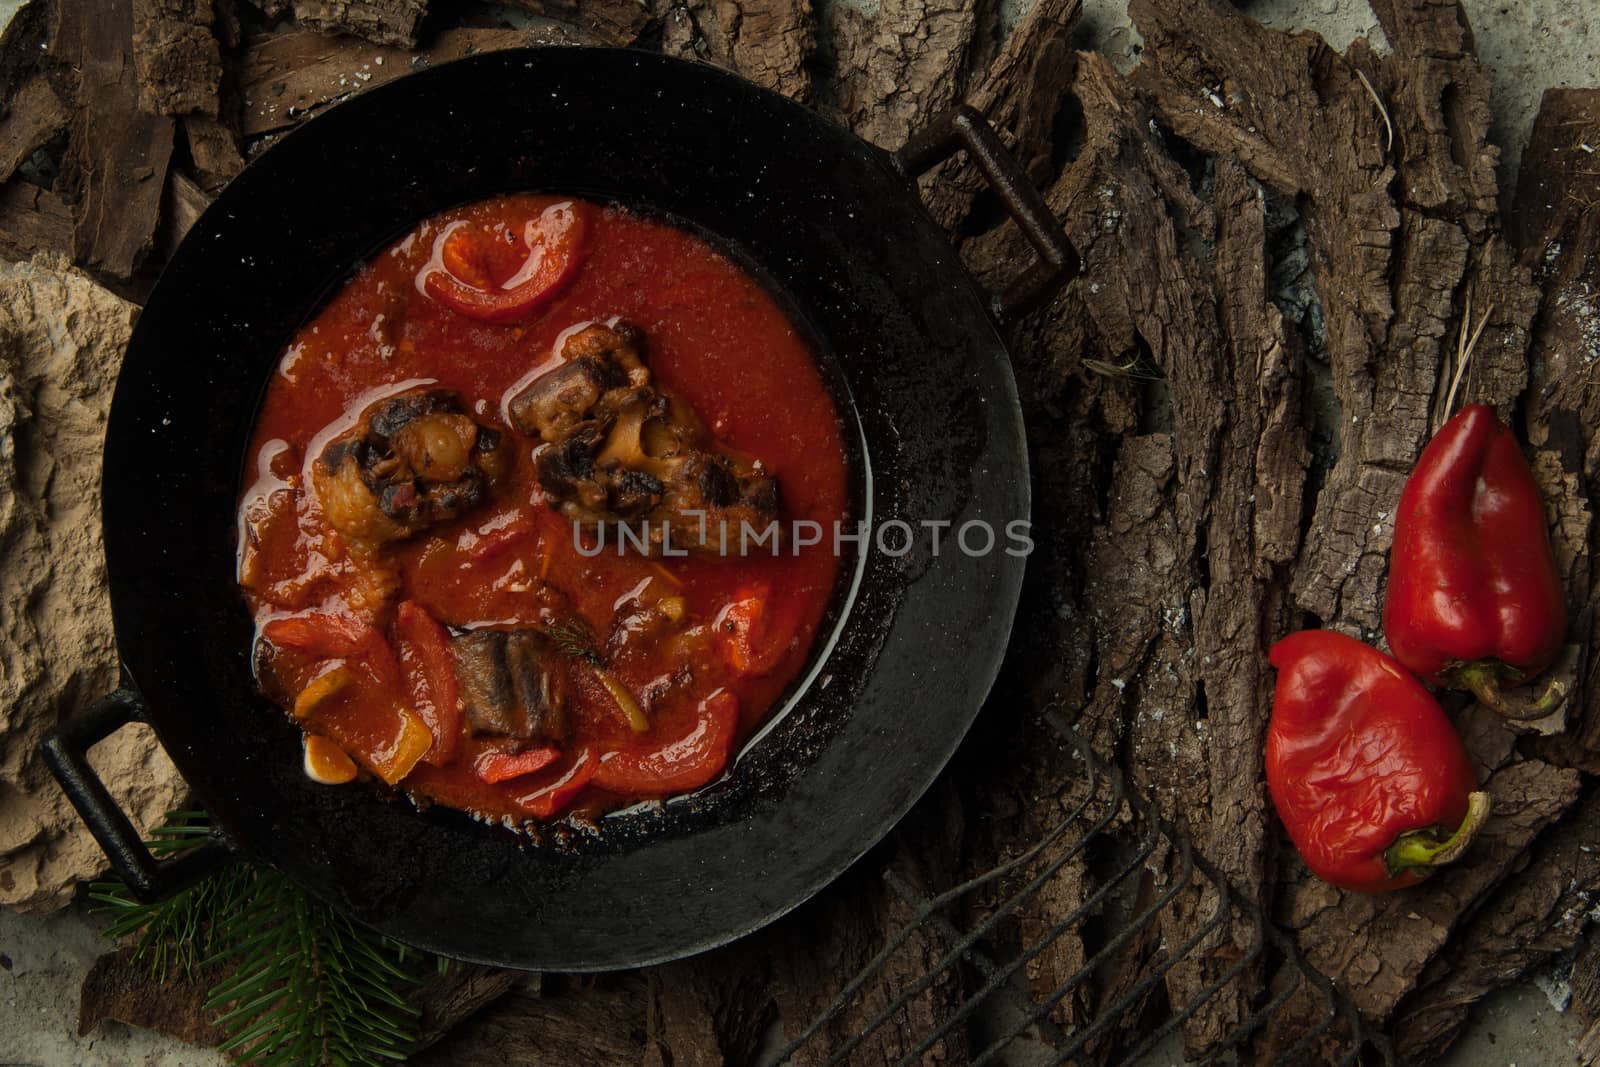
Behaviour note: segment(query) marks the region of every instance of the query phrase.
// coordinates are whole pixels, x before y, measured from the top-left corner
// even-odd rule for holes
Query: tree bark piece
[[[1511,982],[1576,944],[1600,895],[1600,856],[1593,848],[1600,836],[1600,797],[1592,790],[1576,805],[1574,817],[1551,830],[1518,864],[1518,869],[1471,919],[1461,933],[1427,966],[1416,989],[1401,1004],[1394,1027],[1401,1055],[1409,1062],[1428,1062],[1444,1052],[1467,1024],[1475,1004],[1492,989]],[[1579,1006],[1580,975],[1574,968],[1574,1007]]]
[[[0,189],[0,259],[25,260],[43,252],[70,256],[72,249],[73,221],[70,207],[54,193],[21,180],[13,180]]]
[[[1069,92],[1077,61],[1069,46],[1070,34],[1082,11],[1082,0],[1038,0],[1008,37],[976,87],[965,95],[965,101],[985,116],[1034,183],[1045,184],[1054,176],[1053,155],[1056,146],[1056,118]],[[955,231],[967,216],[986,184],[977,169],[964,158],[941,167],[925,185],[929,213],[942,225]]]
[[[648,1067],[722,1067],[756,1062],[758,1050],[775,1011],[766,979],[765,960],[750,943],[739,943],[710,954],[653,968],[648,973],[648,1013],[650,1040],[643,1063]]]
[[[844,987],[894,936],[916,918],[916,908],[885,885],[879,864],[858,864],[827,892],[804,905],[772,931],[770,988],[786,1038],[798,1041],[802,1029],[822,1016]],[[845,1061],[857,1067],[897,1063],[950,1018],[963,997],[960,964],[943,969],[930,984],[920,982],[948,952],[949,945],[935,922],[922,922],[839,1013],[797,1050],[790,1062],[796,1067],[815,1067],[850,1042],[860,1041]],[[888,871],[915,892],[929,893],[953,877],[962,832],[959,811],[948,793],[937,791],[923,800],[897,831]],[[958,1025],[912,1059],[930,1067],[970,1063],[965,1027]],[[913,992],[907,1003],[874,1026],[897,998]]]
[[[473,1016],[505,995],[528,977],[520,973],[453,962],[444,972],[432,975],[407,997],[409,1003],[420,1011],[414,1053],[438,1043],[462,1021]]]
[[[417,44],[418,29],[426,12],[428,0],[292,0],[295,22],[307,29],[330,35],[351,35],[378,44],[410,49]]]
[[[564,988],[551,992],[542,991],[539,977],[526,977],[487,1008],[461,1024],[441,1040],[408,1061],[420,1067],[457,1067],[462,1064],[496,1064],[505,1067],[569,1067],[575,1063],[591,1067],[639,1067],[647,1048],[646,1011],[647,983],[642,973],[588,979],[567,979]]]
[[[1360,41],[1342,58],[1313,37],[1269,31],[1222,4],[1136,0],[1130,9],[1146,40],[1145,60],[1135,77],[1155,92],[1163,121],[1203,150],[1236,155],[1255,176],[1281,193],[1302,198],[1340,416],[1335,432],[1337,462],[1328,476],[1293,583],[1296,600],[1327,623],[1356,634],[1376,632],[1383,561],[1393,529],[1387,523],[1406,471],[1435,422],[1467,293],[1458,290],[1469,278],[1477,309],[1495,308],[1474,359],[1468,398],[1504,403],[1515,397],[1526,380],[1523,352],[1535,297],[1527,280],[1494,239],[1492,165],[1480,148],[1487,129],[1474,102],[1486,91],[1481,74],[1457,33],[1437,42],[1423,35],[1425,9],[1439,15],[1439,5],[1422,0],[1389,6],[1397,41],[1394,56],[1381,61]],[[1361,78],[1386,102],[1380,110]],[[1451,101],[1449,125],[1437,101]],[[1448,194],[1441,183],[1454,180],[1460,191]],[[1439,91],[1425,103],[1422,84]],[[1395,176],[1400,203],[1387,193]],[[1384,115],[1397,132],[1392,145]]]
[[[46,78],[37,75],[26,81],[21,88],[8,102],[8,109],[0,124],[0,184],[9,181],[19,167],[41,147],[66,129],[70,116]]]
[[[428,47],[415,54],[399,49],[377,47],[349,37],[330,37],[302,32],[265,35],[250,41],[238,76],[242,102],[240,131],[246,139],[290,128],[332,103],[430,65],[478,53],[544,44],[593,43],[558,31],[530,31],[503,29],[457,28],[441,32]]]
[[[239,147],[237,134],[231,126],[219,120],[199,115],[185,116],[181,124],[199,184],[213,196],[242,171],[245,161]]]
[[[1528,847],[1580,796],[1578,773],[1533,760],[1521,760],[1493,773],[1483,786],[1494,799],[1494,812],[1463,864],[1448,866],[1408,892],[1372,897],[1346,892],[1314,879],[1301,880],[1288,892],[1284,917],[1309,962],[1335,981],[1367,1018],[1380,1025],[1386,1023],[1403,997],[1416,986],[1428,961],[1442,948],[1465,911],[1524,863]]]
[[[165,255],[169,258],[206,208],[210,206],[214,198],[189,177],[178,171],[171,171],[168,176],[168,187],[163,209],[163,243]]]
[[[214,19],[213,0],[133,0],[133,53],[140,84],[139,106],[153,115],[177,115],[199,113],[215,117],[218,110],[222,67],[219,43],[212,30]]]
[[[821,32],[824,54],[832,58],[824,92],[818,95],[821,107],[869,142],[890,150],[899,149],[908,136],[957,101],[976,32],[975,0],[938,0],[932,4],[916,0],[881,0],[871,16],[849,4],[833,3],[823,6]]]
[[[138,80],[131,52],[132,24],[131,0],[92,3],[88,0],[60,0],[51,52],[79,73],[74,115],[63,176],[74,211],[74,262],[122,281],[131,277],[150,249],[157,223],[174,134],[172,118],[148,115],[138,108]]]
[[[513,5],[533,13],[574,25],[586,36],[592,36],[605,43],[626,46],[638,43],[653,25],[651,9],[639,0],[506,0]]]
[[[1523,257],[1536,271],[1545,291],[1531,354],[1532,376],[1527,413],[1528,439],[1534,447],[1533,469],[1554,512],[1553,545],[1576,625],[1570,636],[1579,644],[1591,675],[1600,656],[1600,636],[1592,625],[1600,600],[1600,578],[1590,560],[1594,521],[1591,493],[1600,478],[1600,389],[1592,369],[1600,343],[1600,165],[1588,161],[1600,158],[1600,90],[1547,91],[1523,160],[1518,196],[1516,231],[1524,242]],[[1540,745],[1541,755],[1600,773],[1600,685],[1581,686],[1568,700],[1569,735]]]
[[[816,49],[816,21],[810,0],[675,0],[658,13],[665,53],[688,59],[702,59],[734,71],[756,83],[802,103],[809,100],[813,83],[808,65]]]
[[[106,1019],[170,1035],[195,1046],[214,1047],[226,1040],[228,1033],[215,1026],[202,1006],[213,988],[226,977],[226,972],[212,968],[190,977],[174,966],[161,981],[152,976],[152,965],[149,959],[135,959],[135,948],[125,947],[101,956],[91,967],[81,986],[77,1033],[85,1036]]]

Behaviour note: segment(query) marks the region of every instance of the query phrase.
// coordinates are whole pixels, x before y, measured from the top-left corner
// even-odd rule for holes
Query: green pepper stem
[[[1391,874],[1397,874],[1408,869],[1429,869],[1453,862],[1464,853],[1488,818],[1492,809],[1491,797],[1487,792],[1475,791],[1468,796],[1468,810],[1461,824],[1453,833],[1441,840],[1437,829],[1411,831],[1400,836],[1384,853],[1385,862]]]
[[[1567,696],[1568,684],[1560,678],[1553,677],[1536,693],[1531,696],[1520,695],[1501,688],[1498,668],[1492,661],[1479,661],[1461,666],[1454,674],[1455,685],[1469,690],[1479,702],[1504,718],[1516,721],[1531,721],[1541,719],[1551,714],[1561,706]]]

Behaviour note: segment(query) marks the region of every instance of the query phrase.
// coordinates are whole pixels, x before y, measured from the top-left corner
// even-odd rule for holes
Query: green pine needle
[[[114,938],[137,935],[135,958],[150,965],[154,979],[164,981],[175,966],[191,981],[212,965],[233,965],[232,973],[213,990],[203,1007],[229,1036],[220,1049],[238,1063],[258,1067],[368,1067],[405,1061],[414,1043],[418,1011],[405,1001],[404,991],[421,980],[425,955],[356,926],[276,872],[235,861],[213,871],[192,886],[156,904],[139,904],[122,881],[95,882],[89,895],[112,920],[105,934]],[[157,856],[171,855],[205,842],[210,821],[204,812],[179,811],[154,831],[150,847]],[[443,974],[448,964],[440,959],[435,966]]]

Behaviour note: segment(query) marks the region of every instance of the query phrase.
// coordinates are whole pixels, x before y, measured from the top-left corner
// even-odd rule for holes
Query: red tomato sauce
[[[521,822],[689,790],[715,777],[804,668],[839,575],[832,533],[850,507],[841,422],[809,346],[780,307],[756,281],[696,235],[616,208],[579,204],[585,223],[581,261],[530,309],[488,321],[453,310],[422,283],[448,226],[465,221],[481,239],[463,273],[498,296],[532,250],[519,236],[558,198],[509,195],[432,217],[360,267],[286,349],[264,397],[251,446],[256,465],[240,503],[240,583],[260,630],[256,661],[263,689],[319,741],[307,751],[323,782],[363,773],[396,783],[416,798]],[[798,519],[822,524],[822,543],[728,556],[617,554],[615,528],[602,555],[585,558],[571,522],[552,508],[535,473],[536,439],[508,425],[508,396],[562,362],[554,348],[573,327],[620,320],[641,330],[654,380],[692,406],[718,447],[751,459],[780,483],[780,523],[786,536]],[[456,392],[470,417],[499,431],[510,467],[492,498],[450,521],[377,547],[355,543],[331,524],[313,487],[312,463],[374,400],[419,386]],[[565,649],[571,729],[557,753],[519,751],[463,725],[444,642],[484,629],[537,629]],[[610,658],[606,642],[631,596],[664,601],[679,615],[670,633]],[[626,688],[649,722],[642,731],[606,680]],[[664,697],[646,699],[653,682],[676,678]]]

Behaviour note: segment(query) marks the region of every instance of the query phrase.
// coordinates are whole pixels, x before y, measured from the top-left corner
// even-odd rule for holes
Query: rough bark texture
[[[418,29],[428,6],[427,0],[292,0],[295,22],[313,31],[333,35],[352,35],[374,43],[408,49],[416,46]]]
[[[217,116],[222,67],[219,43],[212,30],[214,16],[212,0],[134,0],[132,47],[140,85],[139,101],[141,108],[154,115],[177,115],[198,113]]]
[[[989,120],[1030,178],[1042,184],[1050,180],[1056,143],[1055,118],[1069,90],[1077,59],[1069,47],[1069,36],[1082,10],[1082,0],[1038,0],[1005,42],[983,76],[963,98]],[[966,220],[985,184],[977,169],[964,159],[942,168],[924,187],[930,214],[945,227],[954,229]]]
[[[677,0],[661,8],[657,15],[661,25],[663,52],[683,58],[704,60],[733,70],[754,82],[803,103],[811,97],[812,80],[808,65],[816,48],[816,22],[810,0]]]
[[[136,310],[60,261],[44,260],[0,267],[0,557],[5,560],[0,583],[0,905],[29,909],[57,908],[69,899],[77,883],[103,869],[103,855],[44,767],[35,747],[49,729],[116,685],[117,671],[101,546],[99,516],[100,449],[106,410]],[[186,795],[184,785],[150,731],[142,726],[123,729],[92,750],[93,762],[138,826],[153,826]]]
[[[935,794],[925,800],[897,833],[886,871],[878,864],[857,865],[831,893],[810,902],[775,929],[770,988],[787,1039],[800,1040],[804,1028],[830,1008],[844,983],[857,975],[893,936],[914,923],[915,907],[885,884],[890,877],[912,892],[922,893],[949,880],[963,833],[960,810],[949,795]],[[920,923],[853,997],[794,1053],[794,1067],[814,1067],[849,1042],[854,1046],[848,1062],[866,1067],[897,1062],[928,1038],[915,1060],[926,1065],[960,1065],[971,1061],[963,1027],[934,1041],[931,1036],[963,999],[960,967],[936,969],[951,947],[935,923]]]
[[[8,101],[5,116],[0,121],[0,182],[6,182],[30,156],[67,127],[69,116],[60,99],[45,77],[40,75],[29,79]]]
[[[240,131],[248,139],[294,127],[330,104],[432,64],[483,52],[545,44],[594,43],[592,39],[559,31],[529,31],[505,29],[457,28],[442,32],[416,54],[401,49],[376,47],[350,37],[330,37],[304,32],[266,34],[249,42],[238,76],[241,101]]]
[[[430,1048],[411,1058],[418,1067],[456,1067],[461,1064],[498,1064],[507,1067],[564,1067],[579,1063],[596,1067],[639,1067],[649,1041],[646,1016],[647,980],[640,972],[613,979],[572,979],[560,990],[542,991],[540,978],[530,976]]]
[[[871,15],[850,4],[826,4],[821,17],[822,61],[827,78],[817,100],[820,106],[867,141],[891,150],[900,147],[909,135],[956,101],[973,44],[976,22],[974,0],[882,0]]]
[[[537,14],[572,24],[610,44],[629,45],[637,43],[652,25],[650,9],[638,0],[507,0],[511,4]]]
[[[1587,665],[1600,662],[1593,622],[1600,599],[1600,577],[1590,563],[1595,534],[1591,496],[1600,476],[1600,384],[1594,371],[1600,356],[1600,165],[1594,162],[1600,148],[1600,90],[1547,92],[1523,161],[1518,200],[1518,230],[1524,259],[1542,280],[1544,292],[1530,357],[1532,377],[1527,414],[1528,438],[1535,448],[1534,466],[1552,510],[1552,532],[1558,563],[1566,581],[1568,608],[1579,618],[1578,639]],[[1571,723],[1568,736],[1541,744],[1544,752],[1592,773],[1600,772],[1600,691],[1588,684],[1569,704]]]
[[[117,279],[129,279],[152,245],[175,128],[172,118],[148,115],[138,107],[138,78],[131,54],[132,22],[130,0],[91,3],[87,0],[61,0],[50,50],[77,75],[76,106],[64,174],[68,185],[67,198],[74,206],[73,259],[82,266]]]
[[[209,192],[216,193],[243,169],[245,162],[239,146],[237,133],[230,125],[203,115],[191,115],[184,118],[181,124],[188,146],[197,182]]]
[[[514,989],[523,977],[513,972],[456,963],[443,973],[432,976],[408,996],[409,1002],[420,1011],[417,1034],[416,1049],[425,1049],[438,1042],[459,1023],[489,1006]]]
[[[1594,843],[1600,839],[1600,800],[1591,789],[1575,810],[1575,816],[1559,826],[1516,862],[1517,871],[1488,899],[1455,939],[1427,965],[1414,992],[1403,1001],[1395,1019],[1400,1051],[1414,1062],[1424,1062],[1442,1053],[1465,1026],[1476,1002],[1492,989],[1511,982],[1576,944],[1600,900],[1600,865],[1594,854]],[[1582,973],[1575,967],[1573,977],[1574,1007],[1581,1012]]]
[[[72,246],[73,221],[70,207],[58,196],[50,191],[23,181],[13,181],[0,190],[0,256],[13,260],[25,260],[44,252],[59,254],[70,251]]]
[[[199,1045],[216,1046],[226,1039],[227,1033],[214,1025],[201,1006],[211,990],[225,975],[210,970],[191,977],[175,967],[160,982],[152,979],[150,959],[135,959],[135,948],[125,947],[100,957],[91,967],[81,987],[77,1030],[80,1036],[90,1033],[102,1022],[108,1020],[159,1032]]]

